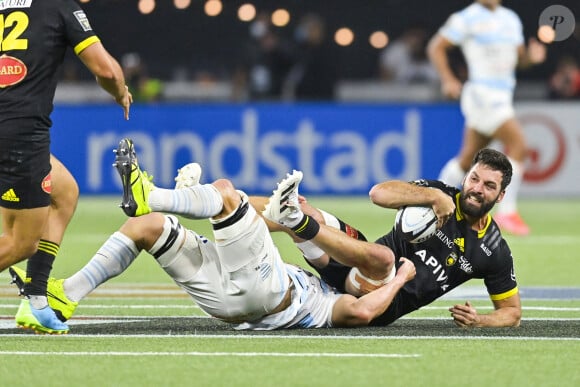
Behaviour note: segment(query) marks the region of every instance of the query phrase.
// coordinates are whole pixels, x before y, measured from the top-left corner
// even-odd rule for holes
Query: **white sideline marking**
[[[111,305],[87,304],[83,304],[78,308],[85,309],[200,309],[198,305],[193,304],[189,305],[145,305],[147,304],[139,305]],[[5,307],[12,307],[17,308],[19,304],[0,304],[0,308]]]
[[[83,304],[78,308],[85,309],[200,309],[198,305],[194,304],[189,305],[177,304],[153,305],[144,304],[140,305],[118,305],[88,304]],[[561,311],[578,312],[580,311],[580,307],[553,307],[531,306],[523,306],[522,310],[545,311]],[[419,310],[447,310],[450,308],[446,306],[425,306]],[[10,308],[12,307],[17,308],[18,304],[0,304],[0,308]],[[493,306],[478,306],[477,309],[485,310],[489,310],[493,309]]]
[[[206,335],[202,334],[147,334],[78,334],[71,333],[64,335],[44,335],[22,334],[0,334],[0,337],[13,337],[38,339],[39,337],[57,340],[63,337],[82,340],[90,338],[99,339],[136,338],[141,339],[145,338],[186,339],[248,339],[252,340],[257,339],[287,339],[291,340],[298,339],[345,340],[385,340],[389,341],[396,340],[465,340],[488,341],[498,340],[507,341],[580,341],[580,337],[562,337],[508,336],[403,336],[387,336],[379,335],[373,336],[363,335],[359,336],[355,335],[296,335],[292,334],[286,335],[275,335],[267,334],[263,335],[255,334],[236,334],[228,335],[210,334]]]
[[[376,354],[354,353],[288,353],[266,352],[60,352],[52,351],[48,352],[17,351],[0,351],[0,355],[40,356],[53,356],[57,355],[64,356],[202,356],[206,357],[210,356],[221,357],[225,357],[229,356],[234,357],[327,357],[350,358],[416,358],[422,356],[418,354],[374,353]]]

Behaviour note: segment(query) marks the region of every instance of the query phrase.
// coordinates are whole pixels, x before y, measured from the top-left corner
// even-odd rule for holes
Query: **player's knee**
[[[211,183],[218,191],[222,197],[225,212],[230,212],[236,209],[240,204],[242,199],[239,192],[235,188],[233,184],[230,180],[226,179],[219,179]]]
[[[22,239],[18,241],[11,240],[10,247],[11,255],[16,258],[18,262],[28,258],[35,254],[38,249],[39,243],[39,239]]]
[[[374,243],[369,243],[368,246],[369,250],[367,255],[369,258],[366,263],[365,267],[371,272],[380,278],[384,274],[385,276],[389,274],[395,262],[395,258],[394,254],[392,250],[386,246]]]
[[[135,242],[136,246],[140,249],[149,249],[155,242],[163,232],[163,230],[165,219],[164,215],[160,213],[152,213],[143,216],[128,218],[119,231],[127,236]]]
[[[69,189],[63,190],[59,190],[58,194],[53,196],[51,199],[51,208],[61,214],[65,217],[71,218],[75,211],[78,203],[79,194],[79,190],[78,186],[75,181],[75,184],[70,185]]]

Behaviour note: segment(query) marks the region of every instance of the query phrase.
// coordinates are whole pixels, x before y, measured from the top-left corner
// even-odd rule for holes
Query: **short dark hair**
[[[501,190],[505,190],[510,183],[512,178],[513,170],[511,163],[505,154],[496,150],[489,148],[483,148],[477,152],[472,161],[472,166],[478,163],[480,163],[489,167],[495,171],[500,171],[502,175]]]

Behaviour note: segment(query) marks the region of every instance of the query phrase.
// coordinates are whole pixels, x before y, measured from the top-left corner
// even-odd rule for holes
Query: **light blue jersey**
[[[439,32],[444,37],[454,44],[460,46],[468,66],[469,82],[475,84],[480,84],[497,89],[513,91],[516,82],[515,74],[518,58],[518,47],[524,44],[523,29],[522,24],[516,13],[500,5],[493,11],[478,3],[474,3],[462,10],[451,15]]]
[[[266,316],[256,321],[244,323],[237,325],[235,329],[244,330],[270,330],[284,328],[316,328],[331,327],[332,310],[337,300],[341,295],[337,290],[329,286],[319,278],[303,269],[293,265],[285,264],[287,273],[293,283],[294,287],[292,291],[292,301],[290,306],[284,310],[278,313]]]

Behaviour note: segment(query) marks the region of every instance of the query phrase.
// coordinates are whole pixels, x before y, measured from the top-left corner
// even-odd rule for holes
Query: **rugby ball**
[[[395,231],[405,240],[411,243],[421,243],[432,237],[437,232],[437,218],[431,207],[419,206],[404,206],[399,209],[396,215],[395,222]]]

